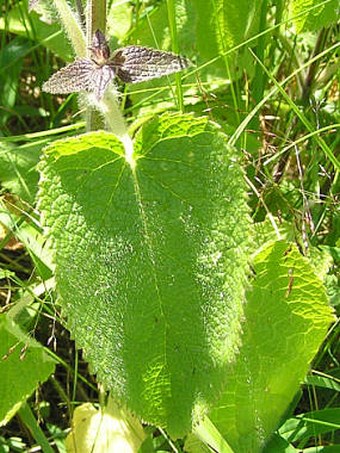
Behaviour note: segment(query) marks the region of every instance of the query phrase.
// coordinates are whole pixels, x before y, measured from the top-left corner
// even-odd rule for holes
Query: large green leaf
[[[80,137],[54,143],[47,149],[41,167],[40,208],[55,251],[57,285],[69,328],[79,347],[83,348],[93,370],[114,394],[145,420],[167,428],[173,436],[181,436],[191,428],[194,407],[200,410],[216,398],[222,387],[228,363],[232,361],[238,347],[247,259],[246,253],[250,225],[245,197],[245,185],[235,150],[228,147],[224,135],[204,118],[196,119],[191,115],[164,115],[144,125],[135,141],[134,169],[125,159],[121,145],[112,134],[101,132],[86,134]]]
[[[255,273],[252,290],[248,293],[242,344],[237,360],[228,373],[228,384],[221,400],[211,415],[212,420],[237,452],[257,452],[268,437],[278,426],[280,419],[295,395],[308,370],[310,363],[325,337],[326,332],[333,317],[322,282],[315,274],[313,268],[307,260],[301,256],[296,247],[284,241],[279,241],[264,248],[256,257],[253,264]]]

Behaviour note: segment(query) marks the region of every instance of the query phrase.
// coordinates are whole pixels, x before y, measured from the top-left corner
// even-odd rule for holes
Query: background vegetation
[[[147,199],[169,207],[169,217],[153,203],[143,204],[150,235],[163,256],[171,256],[175,263],[172,270],[175,280],[178,264],[193,274],[185,250],[196,254],[202,232],[207,238],[214,227],[215,235],[207,242],[207,256],[213,246],[231,251],[218,267],[223,285],[214,268],[201,260],[206,290],[208,336],[204,337],[195,322],[186,279],[176,297],[170,292],[167,318],[174,318],[167,340],[175,346],[170,358],[175,401],[164,399],[166,379],[159,374],[157,385],[149,385],[146,400],[140,403],[141,392],[137,378],[121,399],[140,417],[134,418],[107,395],[107,388],[118,394],[122,378],[119,358],[119,339],[110,327],[129,302],[122,297],[127,286],[141,301],[137,316],[127,311],[132,320],[126,330],[125,344],[131,349],[123,351],[134,377],[140,372],[140,356],[147,362],[161,343],[164,332],[161,314],[157,320],[159,327],[149,339],[145,326],[157,308],[153,306],[151,268],[144,256],[145,239],[134,232],[140,220],[129,192],[131,181],[120,179],[120,191],[115,202],[108,200],[112,183],[120,178],[122,146],[113,136],[115,125],[106,124],[106,131],[73,138],[104,124],[94,109],[90,118],[87,100],[76,95],[48,95],[40,87],[57,69],[74,60],[74,36],[60,12],[64,2],[37,2],[36,10],[30,12],[26,1],[0,2],[0,451],[64,451],[72,420],[79,434],[99,451],[106,451],[102,445],[123,441],[134,451],[338,452],[339,409],[338,325],[335,317],[339,304],[339,161],[338,1],[108,1],[107,15],[96,17],[97,24],[103,24],[112,49],[136,43],[187,55],[194,64],[184,73],[136,85],[118,83],[120,105],[136,149],[151,158],[138,161],[139,181]],[[180,199],[190,200],[203,231],[193,231],[189,242],[173,218],[184,211],[158,187],[172,187]],[[122,225],[129,225],[131,244],[138,255],[133,265],[126,259],[127,253],[112,239]],[[195,408],[194,418],[200,422],[191,426],[191,408],[198,391],[206,397],[209,416],[201,422],[199,411],[207,407]],[[217,332],[228,332],[228,364],[220,362]],[[98,173],[88,184],[87,173],[111,163],[112,153],[119,157],[114,172]],[[120,310],[100,291],[107,286],[123,302]],[[186,346],[194,337],[201,341],[197,356],[186,354]],[[76,194],[84,211],[74,214],[69,208]],[[92,2],[70,2],[73,11]],[[205,343],[217,354],[213,361],[204,348]],[[165,291],[172,286],[165,277],[159,291]],[[81,420],[91,420],[94,434],[87,424],[82,432]],[[104,221],[99,214],[109,206],[111,210]],[[164,166],[154,166],[161,152]],[[54,244],[46,243],[45,226]],[[194,166],[187,165],[189,156],[195,155]],[[218,299],[221,286],[228,295]],[[157,387],[161,402],[151,392]],[[104,336],[89,334],[90,327]],[[72,341],[85,350],[85,358]],[[78,26],[86,15],[78,15]],[[243,318],[241,341],[239,322]]]

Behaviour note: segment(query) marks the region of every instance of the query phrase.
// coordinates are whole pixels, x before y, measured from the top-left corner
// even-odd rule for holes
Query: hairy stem
[[[72,46],[77,57],[83,57],[87,54],[86,47],[86,42],[84,34],[81,25],[74,12],[70,7],[66,0],[54,0],[54,5],[56,9],[62,24],[63,28],[71,42]]]
[[[82,29],[82,25],[77,17],[76,13],[71,9],[66,0],[54,0],[54,4],[60,18],[61,23],[70,40],[75,53],[77,57],[91,57],[91,51],[92,39],[96,30],[98,29],[105,33],[106,23],[106,0],[88,0],[86,8],[86,38]],[[125,148],[127,161],[132,162],[133,149],[132,142],[127,129],[124,118],[119,108],[118,98],[114,89],[109,89],[103,99],[94,103],[90,96],[83,97],[83,102],[86,106],[86,127],[88,131],[104,128],[115,134],[122,142]]]
[[[95,104],[96,111],[92,107],[88,107],[86,115],[87,130],[94,130],[100,128],[104,128],[115,134],[122,142],[124,146],[127,160],[132,163],[132,158],[133,150],[132,141],[129,135],[124,118],[120,110],[117,95],[114,88],[108,90],[102,99]],[[105,33],[106,27],[106,0],[88,0],[86,14],[88,52],[90,53],[90,49],[92,42],[93,35],[98,29]]]

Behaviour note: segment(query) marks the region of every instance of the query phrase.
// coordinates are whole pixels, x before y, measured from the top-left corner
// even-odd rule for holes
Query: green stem
[[[87,41],[88,48],[90,48],[92,43],[92,38],[94,34],[98,29],[105,34],[106,28],[106,0],[88,0],[87,3],[86,23]]]
[[[320,65],[320,60],[316,60],[308,67],[308,72],[304,81],[302,94],[301,99],[303,105],[308,105],[309,99],[311,95],[313,87],[315,83],[316,76],[318,72]],[[325,47],[329,33],[329,29],[323,28],[319,33],[312,57],[317,56]]]
[[[267,0],[263,0],[260,12],[259,35],[256,48],[256,54],[260,61],[264,61],[265,49],[266,47],[267,35],[261,33],[266,30],[267,20],[268,4]],[[256,63],[255,68],[255,73],[251,88],[251,95],[255,105],[258,104],[263,97],[266,81],[266,77],[260,65]],[[259,131],[260,129],[259,119],[256,115],[251,121],[249,125],[249,128],[255,131]]]
[[[91,49],[92,41],[94,34],[98,29],[105,34],[106,22],[106,0],[87,0],[86,17],[86,29],[87,51],[87,56],[91,58]],[[104,128],[104,122],[102,117],[99,112],[89,105],[86,110],[86,127],[87,131],[102,129]]]
[[[169,23],[170,33],[172,44],[172,50],[177,54],[179,53],[179,49],[177,29],[176,22],[176,11],[175,2],[172,0],[167,0],[168,21]],[[177,102],[179,109],[183,112],[184,108],[183,99],[183,93],[181,79],[181,75],[176,73],[176,86]]]
[[[265,74],[263,72],[261,67],[257,64],[255,68],[255,74],[252,89],[252,96],[254,101],[256,105],[263,97],[264,88],[266,80]],[[267,35],[261,34],[258,39],[256,49],[256,54],[258,58],[262,61],[264,61],[265,49],[266,47]],[[259,33],[266,30],[267,18],[266,20],[268,8],[267,1],[268,0],[264,0],[261,7],[260,16]]]
[[[221,14],[215,0],[212,0],[213,10],[214,8],[214,14],[217,19],[216,24],[220,42],[219,46],[221,46],[222,54],[221,53],[226,70],[227,76],[227,80],[232,80],[233,78],[231,71],[229,62],[228,49],[225,41],[223,27],[221,23]],[[234,109],[237,118],[237,122],[240,122],[239,112],[240,110],[238,98],[240,97],[237,93],[234,82],[229,85],[234,107]],[[223,15],[225,14],[222,10],[222,20],[224,21]],[[235,51],[238,49],[234,49]]]

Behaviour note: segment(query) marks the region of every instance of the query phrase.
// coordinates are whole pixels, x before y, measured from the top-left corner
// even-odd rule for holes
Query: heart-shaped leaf
[[[172,436],[182,436],[191,429],[193,415],[199,413],[217,397],[224,383],[227,364],[233,359],[238,347],[247,262],[247,247],[250,227],[243,175],[235,150],[227,146],[225,136],[204,118],[197,119],[190,115],[171,115],[167,114],[145,124],[137,135],[132,165],[125,158],[121,143],[110,133],[96,132],[54,143],[47,149],[40,167],[41,177],[39,198],[45,226],[52,241],[55,257],[57,286],[69,329],[99,378],[113,394],[144,420],[167,428]]]

